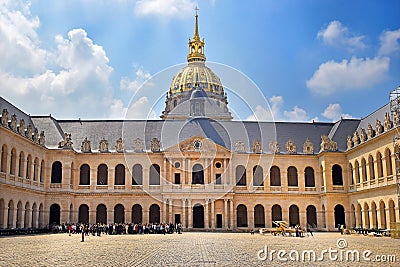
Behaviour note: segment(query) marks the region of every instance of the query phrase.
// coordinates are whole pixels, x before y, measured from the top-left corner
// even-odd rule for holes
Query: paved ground
[[[377,238],[353,235],[349,236],[342,236],[337,233],[315,233],[313,237],[306,237],[302,238],[290,237],[251,235],[247,233],[184,233],[180,235],[156,235],[92,236],[86,237],[84,242],[80,242],[80,235],[57,234],[47,235],[8,237],[0,237],[0,266],[97,266],[238,266],[339,266],[400,266],[400,240],[391,239],[386,237]],[[324,260],[312,262],[306,261],[293,261],[289,259],[289,254],[295,258],[297,249],[300,259],[303,250],[315,250],[317,260],[321,255],[321,251],[330,248],[339,252],[330,255],[332,259],[338,254],[338,260],[330,260],[328,251],[324,256]],[[371,250],[370,259],[375,260],[375,255],[396,255],[396,263],[381,263],[364,261],[361,254],[367,249]],[[288,258],[288,262],[283,262],[278,259],[276,252],[272,254],[273,260],[260,260],[256,254],[266,246],[268,246],[268,258],[273,250],[284,250],[288,253],[281,258]],[[360,254],[360,262],[345,261],[347,250],[358,250]],[[342,237],[346,239],[338,247],[337,240]],[[339,262],[341,253],[343,261]],[[263,258],[264,253],[258,255]]]

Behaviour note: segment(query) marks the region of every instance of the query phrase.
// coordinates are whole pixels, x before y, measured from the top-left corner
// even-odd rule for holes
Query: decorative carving
[[[36,127],[33,134],[33,141],[36,143],[38,143],[39,137],[38,129]]]
[[[122,139],[123,138],[119,138],[116,142],[116,151],[122,153],[120,152],[124,152],[124,143]]]
[[[262,153],[262,149],[261,142],[259,140],[255,140],[253,143],[252,149],[253,153]]]
[[[348,135],[347,140],[347,149],[351,149],[353,147],[353,143],[352,139],[350,135]]]
[[[274,153],[279,153],[280,149],[279,145],[277,141],[274,141],[270,142],[269,146],[270,152],[276,154]]]
[[[91,146],[90,142],[87,138],[86,136],[85,138],[82,142],[81,149],[82,152],[86,153],[90,153],[91,151]]]
[[[32,140],[32,126],[33,125],[29,124],[26,131],[26,137],[31,140]]]
[[[386,131],[392,128],[392,122],[391,120],[388,112],[387,111],[385,115],[384,126],[384,130]]]
[[[17,129],[17,119],[16,114],[13,114],[11,118],[10,128],[14,131],[18,130]]]
[[[137,138],[134,142],[134,152],[143,152],[143,141],[139,138]]]
[[[3,109],[2,112],[1,124],[5,127],[9,126],[8,125],[8,114],[9,114],[7,109]]]
[[[314,152],[314,146],[312,142],[307,138],[303,145],[303,153],[306,154],[313,154]]]
[[[400,115],[398,111],[396,110],[393,115],[393,120],[394,126],[398,126],[400,123]]]
[[[295,142],[291,139],[289,139],[286,143],[286,151],[291,154],[295,154],[296,152],[296,146]]]
[[[22,135],[25,135],[25,123],[24,119],[21,119],[19,124],[18,133]]]
[[[365,131],[366,130],[362,128],[361,130],[360,137],[361,142],[365,142],[367,139],[367,135]]]
[[[64,133],[64,140],[59,142],[59,146],[58,146],[59,148],[68,149],[72,149],[72,143],[73,145],[71,135],[72,134]]]
[[[108,147],[108,141],[104,139],[102,139],[99,143],[99,152],[106,153],[104,152],[109,152]]]
[[[328,136],[324,135],[322,135],[321,138],[322,139],[321,144],[321,151],[336,151],[338,150],[337,143],[331,140]]]
[[[377,119],[376,122],[375,129],[376,127],[376,134],[379,134],[383,132],[383,129],[381,121]]]
[[[353,135],[353,142],[355,146],[359,144],[360,144],[360,139],[358,135],[358,133],[356,130]]]
[[[39,138],[39,143],[38,141],[39,145],[44,146],[45,144],[45,138],[44,131],[41,131]]]
[[[154,152],[160,152],[160,141],[156,138],[152,138],[151,143],[151,151]]]
[[[368,139],[370,139],[374,137],[375,135],[375,131],[374,131],[372,126],[369,122],[368,127],[368,131],[367,129],[368,133]]]
[[[245,144],[243,142],[239,141],[235,143],[234,147],[234,151],[240,153],[244,153],[246,151]]]

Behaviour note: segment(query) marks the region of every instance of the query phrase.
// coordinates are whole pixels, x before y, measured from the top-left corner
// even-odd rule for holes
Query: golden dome
[[[202,62],[194,62],[187,65],[187,66],[180,70],[178,74],[173,77],[172,82],[170,88],[170,93],[175,94],[193,90],[193,88],[197,87],[201,87],[204,91],[212,93],[219,95],[224,95],[223,87],[219,77],[209,68]]]

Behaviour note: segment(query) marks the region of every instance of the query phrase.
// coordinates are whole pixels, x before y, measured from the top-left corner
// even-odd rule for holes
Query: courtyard
[[[222,233],[186,232],[182,234],[158,235],[117,235],[85,236],[85,242],[81,242],[81,235],[56,234],[6,237],[0,238],[0,266],[165,266],[328,266],[336,266],[340,264],[346,266],[399,266],[400,256],[400,240],[386,237],[371,237],[359,235],[342,236],[338,233],[314,233],[314,237],[288,237],[243,233]],[[303,250],[311,250],[316,252],[316,261],[311,261],[306,256],[302,262],[302,254]],[[355,262],[351,256],[356,249],[360,254],[360,261]],[[365,254],[370,261],[363,259],[363,252],[370,249],[370,254]],[[323,250],[327,250],[322,261],[318,260]],[[278,250],[284,250],[286,254],[277,255]],[[381,262],[392,260],[394,254],[396,262]],[[296,250],[299,254],[299,260],[296,260]],[[329,255],[329,250],[338,252]]]

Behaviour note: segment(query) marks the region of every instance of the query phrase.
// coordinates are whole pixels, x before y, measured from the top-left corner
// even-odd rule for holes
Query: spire
[[[204,42],[204,37],[201,41],[200,35],[199,37],[198,22],[198,10],[199,10],[196,6],[195,24],[194,35],[192,39],[189,39],[189,44],[188,42],[189,48],[189,52],[187,58],[188,63],[193,62],[205,62],[206,58],[204,54],[204,47],[205,43]]]

